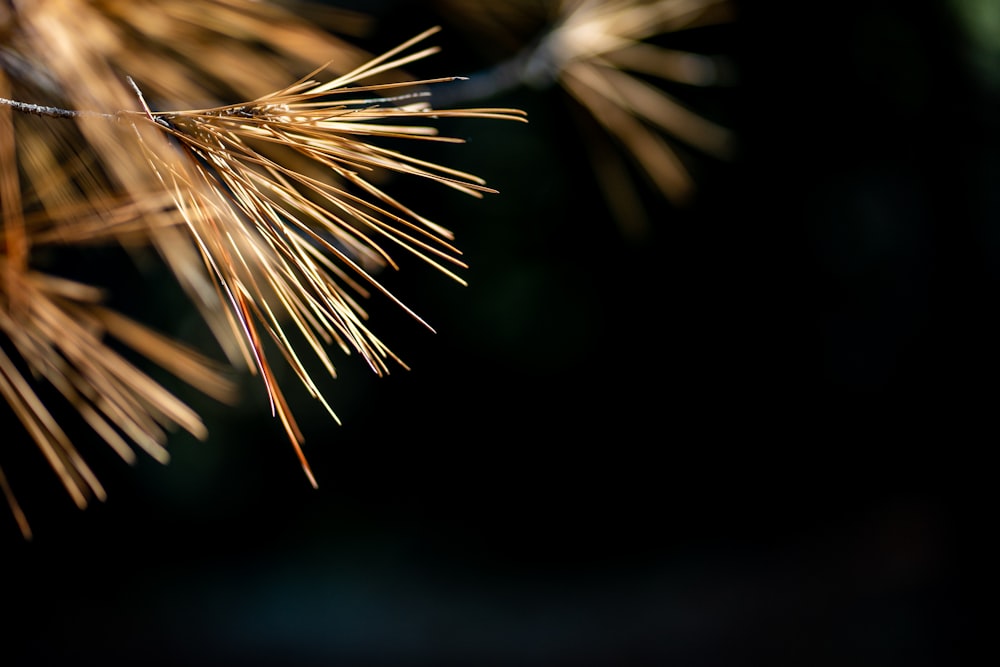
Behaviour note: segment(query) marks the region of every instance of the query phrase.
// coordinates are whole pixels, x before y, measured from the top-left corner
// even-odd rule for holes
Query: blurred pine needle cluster
[[[8,0],[0,9],[0,393],[78,507],[106,493],[38,392],[41,383],[53,388],[115,452],[132,462],[137,448],[165,462],[168,434],[179,427],[202,439],[208,434],[199,416],[136,363],[137,357],[221,402],[236,400],[230,366],[256,373],[311,482],[316,484],[300,446],[304,439],[272,366],[278,357],[336,420],[309,370],[317,364],[335,377],[332,349],[359,356],[379,375],[402,363],[368,327],[363,301],[374,292],[407,309],[378,282],[379,270],[397,267],[396,254],[410,254],[461,283],[462,260],[449,231],[391,195],[385,174],[415,178],[477,197],[493,192],[479,177],[390,148],[411,142],[461,142],[440,134],[434,124],[441,117],[525,121],[523,111],[474,105],[510,85],[559,84],[580,103],[669,198],[683,200],[692,183],[662,135],[672,135],[711,154],[726,154],[730,135],[629,71],[696,84],[711,83],[710,61],[647,44],[649,36],[724,19],[726,3],[716,0],[578,0],[475,2],[440,0],[428,3],[429,23],[454,19],[498,42],[525,39],[517,24],[526,15],[545,26],[542,34],[502,69],[514,79],[460,82],[469,86],[460,104],[435,105],[434,87],[458,76],[415,80],[405,68],[435,52],[432,28],[377,56],[351,43],[374,28],[368,17],[319,4],[272,0]],[[151,248],[176,279],[218,343],[227,362],[222,363],[108,307],[104,288],[64,276],[37,259],[40,250],[56,247],[83,254],[98,245]],[[16,479],[0,470],[0,486],[23,534],[31,533],[15,495]],[[621,172],[604,154],[594,162],[609,181],[608,192],[620,198]],[[5,448],[22,444],[17,436],[4,438]]]
[[[663,88],[665,82],[680,88],[704,88],[731,84],[730,64],[722,57],[709,53],[697,53],[671,45],[669,38],[694,30],[733,23],[735,11],[732,0],[500,0],[488,4],[470,0],[435,0],[447,16],[461,17],[455,23],[473,27],[489,38],[486,43],[517,53],[488,74],[485,88],[558,86],[579,105],[580,136],[589,149],[598,181],[623,232],[640,236],[648,226],[638,186],[625,162],[631,162],[660,195],[678,206],[689,202],[695,190],[694,177],[677,149],[678,143],[715,159],[730,159],[736,144],[731,131],[699,113]]]

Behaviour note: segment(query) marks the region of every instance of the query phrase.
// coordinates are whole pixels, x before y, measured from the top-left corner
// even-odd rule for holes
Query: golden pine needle
[[[0,490],[2,490],[6,501],[24,538],[28,540],[32,539],[32,533],[26,517],[6,479],[1,467],[0,470]]]

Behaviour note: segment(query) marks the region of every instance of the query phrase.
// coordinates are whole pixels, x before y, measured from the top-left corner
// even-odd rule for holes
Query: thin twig
[[[2,97],[0,97],[0,103],[21,112],[42,116],[57,118],[63,118],[70,119],[84,117],[99,117],[112,119],[116,116],[112,114],[90,111],[70,110],[52,106],[41,105],[17,101]]]

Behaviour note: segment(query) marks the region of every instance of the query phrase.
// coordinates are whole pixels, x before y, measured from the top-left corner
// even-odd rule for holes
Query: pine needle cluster
[[[103,305],[103,291],[36,267],[35,250],[51,244],[73,249],[108,243],[154,247],[199,309],[230,362],[257,374],[312,484],[316,484],[300,446],[304,437],[277,382],[268,350],[275,349],[313,396],[329,409],[290,330],[331,375],[336,375],[330,348],[360,355],[377,374],[398,359],[367,327],[362,300],[374,291],[397,301],[378,283],[378,270],[395,266],[394,253],[409,253],[458,280],[463,264],[450,232],[391,196],[371,175],[386,172],[417,178],[477,197],[492,191],[480,178],[382,146],[381,139],[456,142],[439,134],[433,123],[443,117],[526,120],[518,109],[434,109],[425,90],[456,77],[414,81],[401,76],[402,68],[437,51],[417,47],[434,33],[432,29],[379,56],[371,58],[277,5],[247,0],[132,2],[109,0],[43,0],[0,7],[0,392],[79,507],[105,494],[102,486],[37,394],[39,380],[53,386],[104,441],[128,461],[137,447],[164,461],[167,432],[179,427],[202,439],[208,434],[198,415],[119,352],[119,343],[220,401],[234,398],[226,368]],[[320,52],[330,57],[323,66],[293,84],[270,85]],[[14,481],[0,472],[0,485],[25,536],[31,532],[13,493]],[[183,100],[205,100],[210,103],[190,110]]]

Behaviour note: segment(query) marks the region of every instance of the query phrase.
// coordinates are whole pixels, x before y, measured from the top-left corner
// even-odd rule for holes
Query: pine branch
[[[462,143],[428,124],[447,117],[526,121],[523,111],[500,108],[434,109],[426,87],[459,81],[461,77],[383,82],[381,76],[437,52],[436,48],[411,49],[437,31],[436,27],[325,83],[314,79],[325,67],[287,87],[242,103],[179,111],[153,110],[132,78],[127,79],[139,109],[120,108],[113,112],[68,109],[0,96],[0,120],[13,114],[72,121],[92,143],[99,164],[113,167],[99,199],[62,201],[58,223],[43,214],[40,221],[20,207],[16,171],[5,167],[5,221],[0,238],[0,273],[9,276],[0,293],[0,331],[34,373],[56,387],[103,439],[129,461],[132,443],[164,461],[166,429],[177,425],[202,438],[207,434],[196,416],[99,340],[108,333],[208,394],[226,399],[229,387],[208,361],[98,304],[99,295],[88,287],[32,271],[21,258],[32,245],[129,238],[156,246],[232,357],[257,373],[312,485],[317,485],[301,447],[304,440],[269,359],[267,339],[307,389],[337,419],[292,340],[294,329],[331,377],[337,374],[328,347],[359,354],[378,375],[389,371],[389,361],[405,366],[367,327],[359,299],[378,291],[422,322],[380,284],[373,271],[384,265],[396,268],[395,250],[413,255],[458,281],[464,264],[448,230],[418,214],[368,179],[378,170],[421,178],[476,197],[495,192],[476,176],[377,145],[381,139]],[[0,356],[0,390],[79,506],[105,492],[9,356]],[[141,171],[108,162],[118,155],[140,158]],[[15,146],[13,127],[9,122],[4,145]],[[20,521],[21,511],[12,499],[9,504]]]

